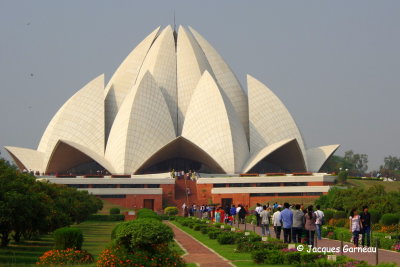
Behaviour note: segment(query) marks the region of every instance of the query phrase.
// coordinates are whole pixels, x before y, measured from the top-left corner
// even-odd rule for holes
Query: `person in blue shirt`
[[[293,220],[293,212],[289,209],[289,205],[288,203],[284,203],[284,209],[281,213],[281,217],[283,222],[284,243],[291,243],[291,231]]]
[[[230,210],[230,215],[234,218],[236,218],[236,209],[235,205],[232,204]]]

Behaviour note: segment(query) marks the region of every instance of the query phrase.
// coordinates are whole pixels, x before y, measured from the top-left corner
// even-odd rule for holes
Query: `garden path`
[[[174,225],[168,222],[166,223],[172,228],[175,236],[176,241],[188,252],[183,256],[184,261],[188,263],[195,263],[201,266],[208,267],[229,267],[234,266],[229,261],[202,244],[191,236],[178,228]]]

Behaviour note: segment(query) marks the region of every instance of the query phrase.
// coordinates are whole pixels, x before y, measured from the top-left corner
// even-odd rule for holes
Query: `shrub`
[[[201,231],[202,234],[207,234],[211,228],[207,226],[203,227],[202,227],[200,231]]]
[[[349,219],[339,218],[341,219],[331,219],[329,224],[332,226],[337,227],[344,227],[348,228],[349,226]]]
[[[264,251],[265,250],[254,250],[253,252],[252,250],[251,256],[254,262],[254,263],[259,264],[263,264],[265,261],[266,255]]]
[[[214,230],[210,230],[208,233],[208,237],[211,239],[215,239],[217,238],[219,234],[221,234],[222,231],[216,229]]]
[[[222,232],[222,233],[218,235],[217,239],[218,243],[222,245],[227,244],[234,244],[237,237],[237,235],[233,232]]]
[[[118,208],[111,208],[109,212],[110,214],[111,215],[116,214],[120,214],[120,209]]]
[[[381,218],[381,223],[385,226],[387,226],[399,223],[399,216],[398,218],[397,214],[391,213],[386,213],[388,214],[384,214]]]
[[[202,224],[196,223],[198,224],[194,224],[193,229],[193,230],[197,231],[201,231],[202,228],[206,227],[208,227]]]
[[[371,223],[377,223],[379,222],[381,218],[381,214],[378,210],[372,209],[370,210],[369,211],[369,212],[371,216]]]
[[[41,256],[36,264],[39,265],[53,266],[56,265],[64,265],[85,264],[93,263],[94,260],[91,254],[84,250],[76,250],[69,248],[65,250],[51,250],[46,252]]]
[[[77,228],[69,227],[58,228],[55,232],[54,230],[55,248],[59,250],[64,250],[70,248],[80,250],[82,246],[83,240],[83,235],[81,229]]]
[[[266,256],[265,261],[266,264],[271,264],[275,265],[278,264],[282,264],[284,263],[284,259],[282,251],[276,250],[263,250]]]
[[[114,240],[116,238],[116,234],[118,227],[119,227],[123,224],[121,223],[120,223],[116,225],[113,229],[111,233],[111,240]]]
[[[172,229],[168,226],[164,224],[159,221],[152,219],[137,219],[137,220],[125,222],[120,224],[117,228],[115,232],[115,239],[116,243],[124,247],[130,251],[133,251],[138,248],[144,248],[152,246],[152,245],[165,244],[173,240],[173,233]]]
[[[178,254],[168,249],[168,246],[164,246],[158,247],[155,252],[149,252],[145,250],[135,250],[134,252],[126,250],[123,247],[115,246],[110,247],[102,251],[98,257],[97,266],[102,267],[108,267],[131,266],[144,266],[142,267],[159,266],[171,267],[173,266],[182,267],[186,266],[186,265]]]
[[[246,223],[251,223],[255,224],[257,221],[256,215],[252,214],[253,215],[246,216],[245,221],[246,219]]]
[[[178,208],[176,207],[166,207],[164,210],[164,214],[171,216],[177,215],[179,212]]]
[[[333,239],[340,240],[342,235],[343,235],[343,239],[345,242],[349,242],[352,236],[352,234],[348,229],[344,228],[336,228],[334,231]]]
[[[141,209],[137,212],[136,217],[137,219],[144,218],[150,218],[155,219],[161,221],[161,219],[157,214],[157,213],[149,209],[144,208],[142,209]]]
[[[334,219],[338,219],[347,218],[350,217],[346,215],[348,214],[344,211],[336,211],[333,216]]]
[[[121,214],[104,215],[98,214],[93,214],[95,215],[90,215],[87,220],[92,221],[121,221],[125,220],[125,215]]]
[[[325,222],[329,222],[331,218],[332,219],[334,215],[334,210],[328,209],[329,210],[325,210],[324,213],[324,218]]]
[[[295,252],[290,252],[282,254],[284,255],[284,262],[287,264],[294,265],[292,264],[300,263],[302,258],[301,255],[302,253],[298,251],[293,251]]]

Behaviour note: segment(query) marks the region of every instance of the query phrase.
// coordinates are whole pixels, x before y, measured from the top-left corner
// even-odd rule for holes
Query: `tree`
[[[385,177],[394,179],[396,180],[400,180],[400,158],[394,156],[390,156],[390,155],[384,158],[384,164],[380,166],[380,171],[381,175]]]
[[[350,175],[360,176],[364,176],[368,168],[368,155],[364,154],[356,154],[351,150],[347,151],[346,151],[343,159],[346,166],[342,166],[342,168],[348,169]]]
[[[355,154],[352,150],[348,150],[343,157],[335,155],[329,158],[321,169],[322,170],[329,173],[335,172],[338,173],[341,167],[344,170],[348,169],[348,174],[352,176],[364,176],[368,168],[368,156],[365,154]]]
[[[90,215],[102,208],[102,204],[101,200],[85,191],[79,191],[74,188],[70,188],[63,185],[52,184],[48,182],[38,182],[35,177],[28,174],[21,173],[7,162],[3,159],[0,159],[0,224],[1,246],[6,247],[10,241],[12,236],[16,242],[19,242],[22,235],[26,239],[30,239],[34,233],[45,233],[53,231],[58,228],[71,225],[73,223],[79,223],[85,220]]]

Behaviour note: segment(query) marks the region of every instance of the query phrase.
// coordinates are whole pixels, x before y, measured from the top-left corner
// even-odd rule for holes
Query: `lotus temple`
[[[178,31],[169,26],[162,29],[157,28],[132,50],[106,84],[103,74],[90,81],[65,102],[49,123],[36,150],[9,146],[5,147],[19,168],[33,172],[42,179],[84,190],[115,203],[131,208],[146,207],[159,210],[163,204],[214,203],[251,205],[280,197],[314,197],[326,193],[336,177],[320,172],[323,165],[340,145],[333,145],[308,148],[292,116],[277,96],[265,84],[248,74],[246,92],[228,65],[207,40],[191,27],[180,26]],[[196,172],[195,180],[177,179],[175,172]]]

